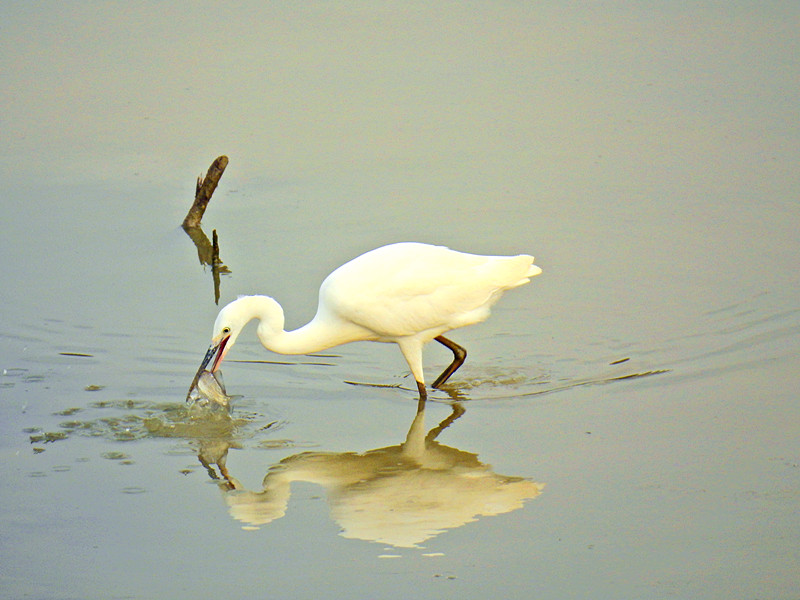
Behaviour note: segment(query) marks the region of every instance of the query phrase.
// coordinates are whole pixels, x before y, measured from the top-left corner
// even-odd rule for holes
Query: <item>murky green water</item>
[[[506,5],[431,8],[421,5],[182,5],[11,4],[3,7],[0,202],[3,212],[0,343],[1,587],[8,598],[446,598],[795,598],[800,510],[798,237],[797,6],[787,3],[693,7]],[[212,273],[179,225],[194,193],[194,179],[220,153],[231,161],[204,219],[204,233],[219,235],[221,304],[245,293],[269,293],[285,305],[288,328],[302,325],[315,312],[317,286],[331,269],[371,247],[399,240],[426,241],[478,253],[532,253],[545,273],[503,299],[487,323],[452,334],[471,354],[463,367],[420,413],[400,352],[392,345],[352,344],[310,358],[269,355],[246,329],[224,366],[232,413],[189,410],[182,401],[206,347],[216,310]],[[448,351],[430,346],[425,357],[429,377],[448,363]]]

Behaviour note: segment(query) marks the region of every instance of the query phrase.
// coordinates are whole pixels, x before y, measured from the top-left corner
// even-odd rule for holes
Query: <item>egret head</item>
[[[201,365],[199,372],[203,371],[211,364],[210,371],[216,372],[219,368],[228,351],[232,348],[245,325],[254,318],[266,319],[269,323],[277,319],[272,313],[280,314],[279,322],[282,326],[282,312],[277,304],[273,299],[263,296],[241,296],[221,309],[213,326],[211,344]],[[276,312],[274,307],[278,307]]]
[[[201,364],[192,382],[187,399],[202,375],[207,369],[213,373],[219,369],[227,353],[234,345],[238,336],[246,324],[251,320],[259,316],[257,308],[259,303],[258,296],[242,296],[221,309],[213,326],[211,343]]]
[[[211,344],[203,361],[201,371],[211,363],[210,371],[214,372],[218,370],[225,356],[235,343],[238,336],[243,328],[254,316],[247,305],[244,298],[239,298],[221,309],[216,319],[213,327]]]

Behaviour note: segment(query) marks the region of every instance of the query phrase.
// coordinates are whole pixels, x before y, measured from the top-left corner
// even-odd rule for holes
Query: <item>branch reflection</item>
[[[215,305],[219,303],[220,293],[220,274],[228,274],[231,272],[228,267],[224,265],[219,257],[219,244],[216,230],[212,230],[212,235],[213,241],[210,241],[200,226],[192,227],[184,226],[183,228],[195,245],[198,253],[198,259],[202,265],[211,267],[214,286]]]
[[[462,526],[481,517],[502,514],[521,508],[524,501],[540,495],[544,485],[519,477],[496,474],[473,453],[442,445],[435,440],[443,430],[455,422],[465,411],[460,404],[452,404],[452,414],[426,433],[424,402],[420,402],[405,440],[399,444],[362,453],[304,452],[286,458],[269,468],[260,491],[246,490],[228,471],[225,465],[227,450],[224,443],[217,445],[206,443],[201,446],[200,460],[219,485],[231,516],[249,528],[258,528],[286,515],[293,482],[313,482],[325,488],[332,518],[340,526],[343,537],[378,542],[396,547],[414,547],[444,531]]]

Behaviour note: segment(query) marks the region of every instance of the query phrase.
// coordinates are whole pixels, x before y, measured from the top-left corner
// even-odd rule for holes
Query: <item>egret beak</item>
[[[187,394],[187,402],[201,375],[206,369],[209,364],[213,361],[211,372],[216,372],[219,368],[225,353],[225,347],[231,335],[227,335],[218,342],[211,344],[198,370],[193,379]]]
[[[230,337],[231,336],[225,336],[218,342],[210,345],[198,371],[199,373],[206,369],[213,358],[213,364],[209,370],[213,372],[218,370],[225,353],[224,349]]]
[[[226,345],[230,339],[230,335],[225,335],[216,345],[212,343],[201,366],[205,367],[211,359],[216,354],[215,360],[211,369],[212,373],[216,372],[219,368],[226,353]]]

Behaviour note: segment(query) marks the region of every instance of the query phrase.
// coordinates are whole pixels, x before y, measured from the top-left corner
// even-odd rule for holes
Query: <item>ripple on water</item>
[[[482,367],[471,372],[464,373],[458,380],[448,384],[434,393],[433,400],[449,399],[461,402],[483,400],[488,401],[521,398],[530,398],[559,392],[577,387],[609,384],[667,373],[668,369],[646,368],[626,356],[591,370],[583,369],[580,373],[558,378],[551,373],[543,373],[532,375],[524,369],[517,369],[506,367]]]
[[[177,439],[180,443],[178,448],[164,449],[166,453],[195,454],[197,444],[203,445],[212,440],[222,440],[235,447],[254,437],[265,444],[255,443],[259,447],[289,447],[293,445],[292,440],[279,439],[270,443],[270,439],[283,427],[284,422],[267,418],[262,414],[237,410],[233,416],[226,410],[188,406],[183,403],[162,403],[123,399],[94,401],[84,406],[73,406],[53,412],[51,416],[62,418],[56,427],[29,427],[22,430],[28,434],[35,455],[44,452],[46,444],[64,441],[76,436],[109,440],[113,442],[127,443],[147,438]],[[101,453],[102,458],[127,465],[135,463],[129,451],[115,450]]]
[[[735,303],[706,311],[688,327],[662,342],[661,353],[668,357],[670,367],[676,371],[676,376],[682,379],[702,378],[719,375],[728,371],[754,367],[796,354],[797,341],[800,337],[800,309],[785,306],[780,299],[766,292],[758,294]]]

